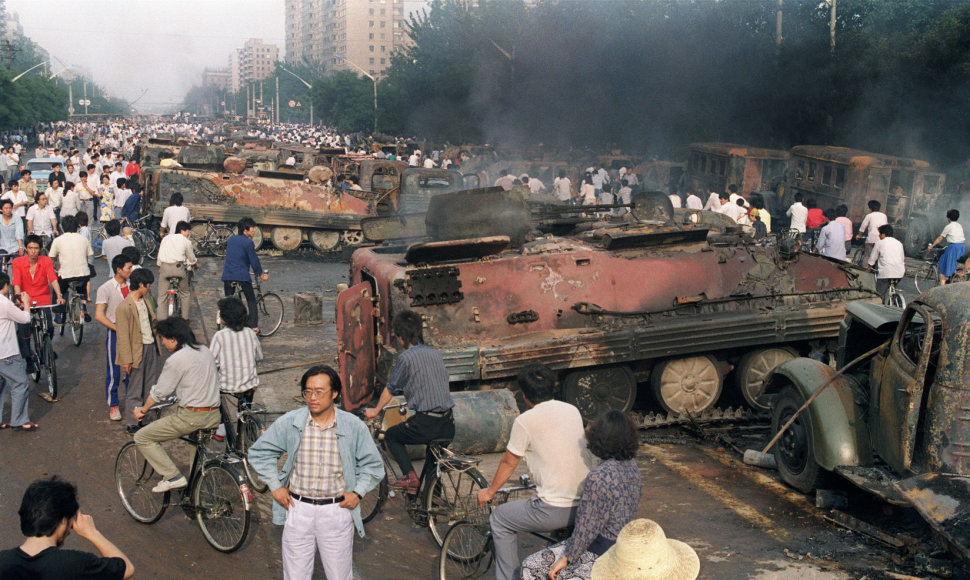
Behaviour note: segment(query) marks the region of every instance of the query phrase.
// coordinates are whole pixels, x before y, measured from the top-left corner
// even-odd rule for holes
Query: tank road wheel
[[[270,237],[273,246],[278,250],[286,252],[296,250],[302,241],[302,232],[299,228],[283,227],[274,227],[271,232]]]
[[[723,381],[715,360],[710,355],[673,359],[669,359],[656,366],[651,375],[651,386],[656,399],[666,411],[677,414],[688,412],[696,414],[706,411],[714,405],[722,390]]]
[[[765,411],[770,410],[770,400],[763,396],[765,379],[772,370],[779,365],[797,357],[797,353],[789,348],[768,348],[747,353],[740,361],[737,373],[737,381],[745,401],[754,409]]]
[[[773,449],[780,475],[785,482],[804,493],[809,493],[816,488],[821,476],[821,470],[814,458],[814,445],[811,420],[809,413],[801,413],[785,433],[780,438]],[[794,414],[804,402],[804,398],[793,386],[789,385],[781,390],[773,402],[771,410],[771,433],[775,434]]]
[[[309,239],[312,246],[318,251],[326,253],[334,250],[339,246],[341,238],[341,232],[324,230],[314,230],[309,233]]]
[[[632,371],[627,366],[617,366],[582,369],[569,373],[563,382],[562,396],[563,400],[576,406],[586,422],[591,421],[608,410],[616,409],[626,412],[632,408],[636,395],[636,381]]]
[[[363,232],[360,230],[347,230],[343,232],[341,239],[344,245],[349,246],[356,246],[361,244],[364,240]]]
[[[252,239],[254,246],[256,250],[260,249],[264,241],[264,235],[263,230],[260,225],[255,226],[255,231],[254,235]]]

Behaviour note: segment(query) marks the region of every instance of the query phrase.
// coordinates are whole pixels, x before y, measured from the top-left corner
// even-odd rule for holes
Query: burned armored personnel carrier
[[[516,373],[530,362],[545,363],[559,375],[561,398],[577,405],[588,419],[609,408],[631,409],[636,401],[652,406],[651,400],[669,413],[699,415],[713,408],[726,386],[758,410],[768,410],[769,402],[762,396],[764,378],[776,365],[799,355],[827,356],[834,353],[846,302],[858,299],[877,301],[872,276],[850,266],[813,255],[797,253],[797,248],[757,245],[738,236],[709,236],[707,227],[675,224],[673,220],[629,221],[566,236],[536,235],[528,203],[516,192],[490,189],[441,195],[431,200],[427,220],[428,241],[357,249],[352,258],[350,287],[337,296],[338,356],[347,409],[366,404],[384,384],[397,353],[389,332],[391,317],[407,308],[419,313],[426,323],[425,340],[443,353],[453,389],[514,387]]]
[[[211,148],[201,146],[192,150],[198,162],[191,167],[170,168],[150,167],[143,171],[142,182],[145,191],[144,208],[160,218],[173,193],[179,192],[194,218],[211,217],[216,224],[232,225],[245,216],[252,218],[258,226],[254,241],[257,248],[268,239],[276,249],[286,252],[297,250],[305,241],[321,252],[336,251],[345,246],[355,246],[364,241],[360,223],[365,217],[394,212],[399,204],[410,197],[419,202],[439,193],[457,191],[463,188],[461,174],[453,170],[406,168],[406,164],[394,161],[368,160],[361,164],[361,182],[363,190],[339,190],[327,183],[313,183],[301,173],[278,171],[256,175],[227,172],[214,168],[225,159]],[[186,148],[179,157],[182,163]],[[203,231],[206,224],[198,224]]]

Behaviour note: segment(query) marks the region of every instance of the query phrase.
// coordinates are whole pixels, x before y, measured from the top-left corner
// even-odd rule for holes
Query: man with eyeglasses
[[[313,575],[317,547],[328,580],[350,580],[352,576],[353,530],[363,537],[364,531],[359,505],[361,498],[376,487],[385,474],[381,458],[366,425],[354,415],[335,408],[341,392],[341,381],[336,371],[325,364],[310,368],[300,379],[300,388],[307,405],[278,418],[249,450],[248,461],[271,490],[274,499],[273,522],[284,527],[282,538],[284,578],[288,580],[310,579]],[[285,452],[286,460],[282,470],[278,470],[278,460]]]

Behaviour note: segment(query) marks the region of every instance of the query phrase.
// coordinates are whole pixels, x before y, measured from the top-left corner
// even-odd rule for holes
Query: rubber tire
[[[41,376],[41,367],[42,369],[40,351],[37,344],[36,335],[31,338],[30,347],[29,347],[33,358],[36,370],[29,374],[35,383],[39,383]]]
[[[283,301],[277,294],[271,292],[262,295],[257,301],[257,312],[260,318],[267,320],[267,324],[260,322],[259,326],[260,332],[260,336],[265,337],[271,336],[277,332],[281,326],[285,311]]]
[[[360,506],[360,512],[363,524],[366,524],[375,518],[382,510],[389,496],[389,481],[386,473],[377,488],[368,493],[361,499]]]
[[[917,293],[921,294],[935,287],[939,284],[939,273],[938,268],[934,265],[923,263],[914,275],[914,283]]]
[[[47,375],[47,382],[48,392],[52,399],[57,399],[58,391],[58,378],[55,354],[52,343],[52,339],[49,338],[45,340],[45,353],[44,357],[46,361]]]
[[[578,408],[585,422],[590,422],[609,410],[617,409],[623,412],[629,411],[635,402],[637,391],[637,384],[634,374],[627,366],[592,367],[576,370],[567,374],[562,383],[562,400]]]
[[[816,489],[822,477],[822,470],[815,460],[811,417],[807,411],[801,414],[775,445],[773,450],[779,473],[784,481],[794,488],[807,494]],[[771,432],[773,436],[804,403],[805,399],[791,384],[783,387],[773,401],[771,413]]]
[[[116,458],[114,472],[116,490],[127,513],[136,521],[145,524],[152,524],[158,521],[166,511],[171,493],[155,494],[150,490],[162,479],[140,453],[133,441],[123,445]],[[141,510],[133,506],[126,491],[129,485],[135,486],[138,496],[148,499],[146,510]],[[133,479],[129,484],[128,479]]]
[[[252,444],[256,442],[265,430],[261,421],[251,413],[246,421],[237,423],[240,427],[239,442],[243,453],[246,457],[243,463],[245,473],[244,474],[251,488],[258,493],[262,494],[268,492],[268,485],[259,478],[257,473],[251,467],[248,460],[248,451]]]
[[[494,561],[494,547],[490,530],[487,525],[464,521],[455,524],[446,534],[439,552],[438,563],[438,580],[451,580],[473,578],[485,578]]]
[[[764,369],[764,365],[758,365],[762,368],[755,368],[756,357],[770,351],[780,351],[786,353],[789,358],[780,362],[796,358],[798,354],[793,349],[786,347],[770,347],[749,352],[742,357],[736,372],[736,379],[738,388],[744,399],[752,408],[761,411],[768,411],[770,407],[770,399],[765,398],[763,394],[764,388],[763,381],[770,369],[760,377],[762,382],[760,391],[756,397],[746,385],[750,383],[746,378],[756,379],[757,377],[750,375],[757,374]]]
[[[226,246],[228,239],[234,234],[230,228],[224,226],[214,227],[213,231],[207,237],[208,246],[213,255],[220,258],[224,258],[226,254]]]
[[[901,309],[905,309],[906,305],[905,299],[902,293],[898,290],[894,293],[888,294],[885,300],[884,299],[884,304],[889,306],[894,307]]]
[[[208,462],[205,468],[203,474],[196,480],[192,490],[192,503],[195,508],[195,517],[206,540],[213,548],[221,552],[230,553],[239,549],[247,538],[251,521],[251,513],[245,504],[247,503],[239,486],[242,479],[234,469],[218,460]],[[227,497],[221,499],[230,503],[233,514],[241,509],[242,529],[225,543],[220,539],[215,538],[207,526],[206,510],[202,507],[206,499],[204,495],[212,491],[213,487],[219,491],[224,491]]]
[[[72,303],[68,309],[73,343],[76,346],[80,346],[83,338],[84,326],[83,318],[84,314],[80,297],[76,296],[72,298]],[[70,314],[73,309],[77,314],[77,320],[72,320]],[[62,328],[62,334],[64,329],[67,325],[66,323]],[[76,310],[74,304],[76,300],[77,303]]]
[[[667,359],[656,366],[651,373],[651,387],[656,401],[668,412],[678,414],[689,411],[693,414],[703,413],[715,405],[723,389],[723,379],[715,359],[708,355],[695,356]],[[712,388],[713,394],[706,397],[709,401],[690,410],[685,407],[675,409],[663,397],[663,377],[669,365],[682,362],[690,359],[708,359],[708,364],[712,365],[716,372],[717,384]]]
[[[489,484],[477,468],[471,468],[463,471],[442,469],[440,478],[437,473],[432,473],[428,478],[424,491],[424,496],[420,501],[427,518],[427,524],[437,545],[441,546],[448,528],[458,522],[467,518],[463,508],[468,507],[470,503],[476,502],[474,496],[478,490],[487,488]],[[442,512],[440,498],[442,494],[446,496],[443,500],[449,504],[449,517],[447,522],[442,522],[438,512]]]

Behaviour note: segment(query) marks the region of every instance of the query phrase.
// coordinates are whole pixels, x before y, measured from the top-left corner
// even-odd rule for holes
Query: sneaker
[[[390,487],[394,488],[405,489],[409,492],[415,492],[418,490],[420,483],[414,471],[412,471],[406,476],[399,480],[389,483]]]
[[[114,421],[118,421],[122,420],[122,416],[118,406],[112,406],[109,410],[109,416],[110,420]]]
[[[151,491],[155,493],[164,493],[175,489],[179,489],[187,487],[187,481],[185,477],[180,474],[175,478],[159,482]]]

